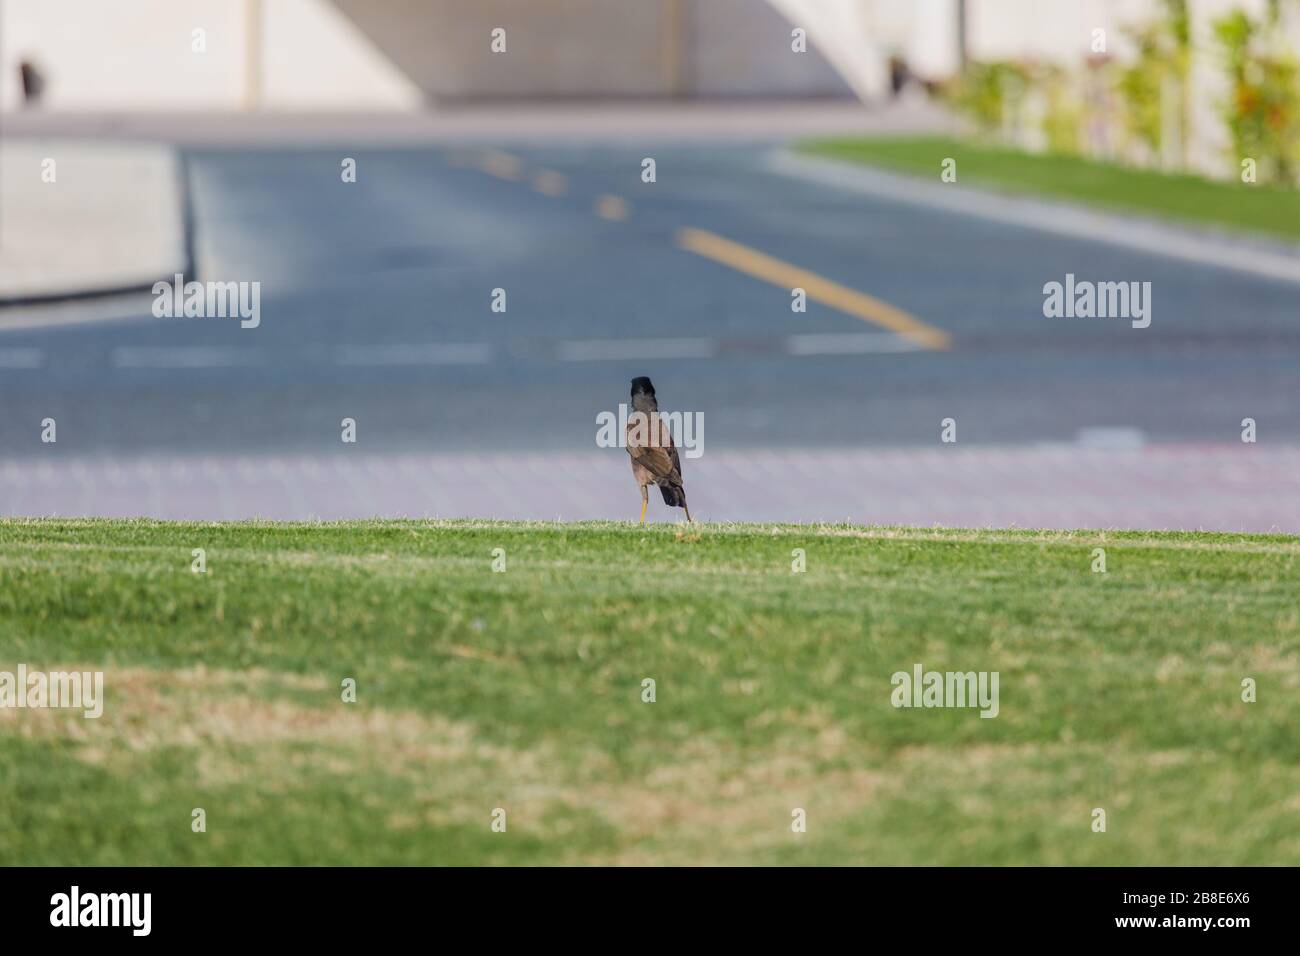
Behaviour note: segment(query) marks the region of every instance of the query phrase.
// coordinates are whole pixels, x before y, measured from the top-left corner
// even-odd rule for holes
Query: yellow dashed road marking
[[[950,348],[951,340],[947,333],[886,302],[707,231],[691,228],[678,230],[677,243],[682,248],[751,276],[787,289],[803,288],[809,298],[894,332],[927,349],[944,350]]]
[[[947,333],[884,301],[705,230],[685,228],[677,232],[677,243],[682,248],[751,276],[787,289],[803,288],[809,298],[896,333],[927,349],[944,350],[950,347],[951,339]],[[482,171],[506,180],[518,181],[524,178],[524,163],[520,158],[497,150],[481,152],[476,164]],[[552,196],[565,195],[568,190],[568,180],[563,174],[549,170],[539,170],[531,176],[531,186],[540,193]],[[609,221],[625,221],[631,212],[628,202],[619,196],[604,193],[596,199],[595,213]]]
[[[567,179],[563,174],[548,170],[542,170],[535,174],[532,179],[533,188],[540,193],[550,196],[561,196],[567,192]]]
[[[620,197],[606,194],[598,197],[596,205],[596,214],[608,220],[618,221],[626,219],[629,213],[628,203]]]
[[[516,181],[521,178],[523,167],[523,162],[520,158],[504,152],[493,150],[482,152],[478,160],[478,168],[485,172],[506,180]]]

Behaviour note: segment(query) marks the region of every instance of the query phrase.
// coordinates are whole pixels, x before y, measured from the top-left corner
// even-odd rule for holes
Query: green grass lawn
[[[941,162],[950,157],[957,161],[957,182],[1064,199],[1123,212],[1160,217],[1236,231],[1254,232],[1300,241],[1300,190],[1229,181],[1219,182],[1188,175],[1175,175],[1062,155],[1041,155],[965,140],[942,137],[845,138],[811,141],[800,147],[807,153],[866,164],[940,181]]]
[[[0,520],[0,669],[103,669],[107,702],[98,721],[64,710],[0,709],[0,864],[463,864],[472,863],[1127,864],[1300,864],[1300,540],[1283,536],[915,530],[838,526],[555,524],[390,521],[335,524],[180,524],[86,520]],[[930,670],[999,671],[1000,715],[989,720],[968,709],[894,709],[890,676],[918,663]],[[206,549],[207,574],[191,573],[192,548]],[[1242,678],[1258,681],[1258,702],[1241,701]],[[206,810],[207,833],[191,832],[191,809]],[[1091,832],[1095,807],[1107,810],[1107,833]],[[807,811],[807,833],[791,832],[793,809]],[[806,550],[807,573],[791,573],[794,548]],[[356,679],[358,701],[341,701],[343,679]],[[1106,549],[1107,573],[1091,571],[1096,547]],[[491,831],[494,809],[506,810],[507,832]],[[641,701],[644,678],[656,681],[656,702]],[[491,570],[495,548],[504,549],[505,572]]]

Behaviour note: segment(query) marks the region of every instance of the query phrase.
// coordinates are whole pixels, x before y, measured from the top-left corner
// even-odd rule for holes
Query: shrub
[[[1270,38],[1277,26],[1276,13],[1264,21],[1256,21],[1239,9],[1214,22],[1215,36],[1224,58],[1230,84],[1229,95],[1223,106],[1224,119],[1232,139],[1235,163],[1248,157],[1256,159],[1260,182],[1293,183],[1300,158],[1300,89],[1297,85],[1298,70],[1295,58]]]
[[[1012,61],[971,62],[948,92],[948,99],[956,110],[971,119],[980,132],[987,134],[998,134],[1016,115],[1030,80],[1029,68]]]
[[[1115,88],[1123,105],[1124,127],[1130,138],[1140,144],[1151,159],[1164,159],[1168,165],[1182,166],[1185,161],[1185,142],[1188,125],[1187,108],[1187,91],[1191,60],[1190,23],[1186,0],[1165,0],[1166,14],[1163,18],[1130,30],[1129,34],[1137,48],[1137,59],[1118,70]],[[1177,120],[1177,130],[1166,128],[1170,109]],[[1166,133],[1174,133],[1177,142],[1166,142]],[[1172,105],[1165,101],[1169,96],[1177,99]]]

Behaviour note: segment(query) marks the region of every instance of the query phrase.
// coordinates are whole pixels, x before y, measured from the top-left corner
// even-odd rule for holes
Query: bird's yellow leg
[[[692,519],[690,514],[689,507],[683,501],[683,506],[688,522],[689,523],[693,523],[693,519]]]
[[[648,504],[648,492],[644,485],[641,489],[642,501],[642,505],[640,517],[640,522],[643,526],[645,523],[645,517]]]

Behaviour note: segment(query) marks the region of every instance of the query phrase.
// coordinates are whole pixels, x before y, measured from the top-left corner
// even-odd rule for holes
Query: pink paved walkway
[[[924,525],[1069,528],[1077,527],[1300,532],[1300,446],[1224,445],[1171,445],[1129,449],[1061,447],[712,451],[683,465],[694,516],[702,520],[821,521]],[[613,449],[588,453],[379,455],[353,450],[326,455],[220,458],[190,457],[11,459],[0,463],[0,515],[147,516],[170,519],[332,519],[383,516],[549,519],[635,519],[640,501],[623,452]],[[651,520],[679,519],[656,499],[651,503]]]

